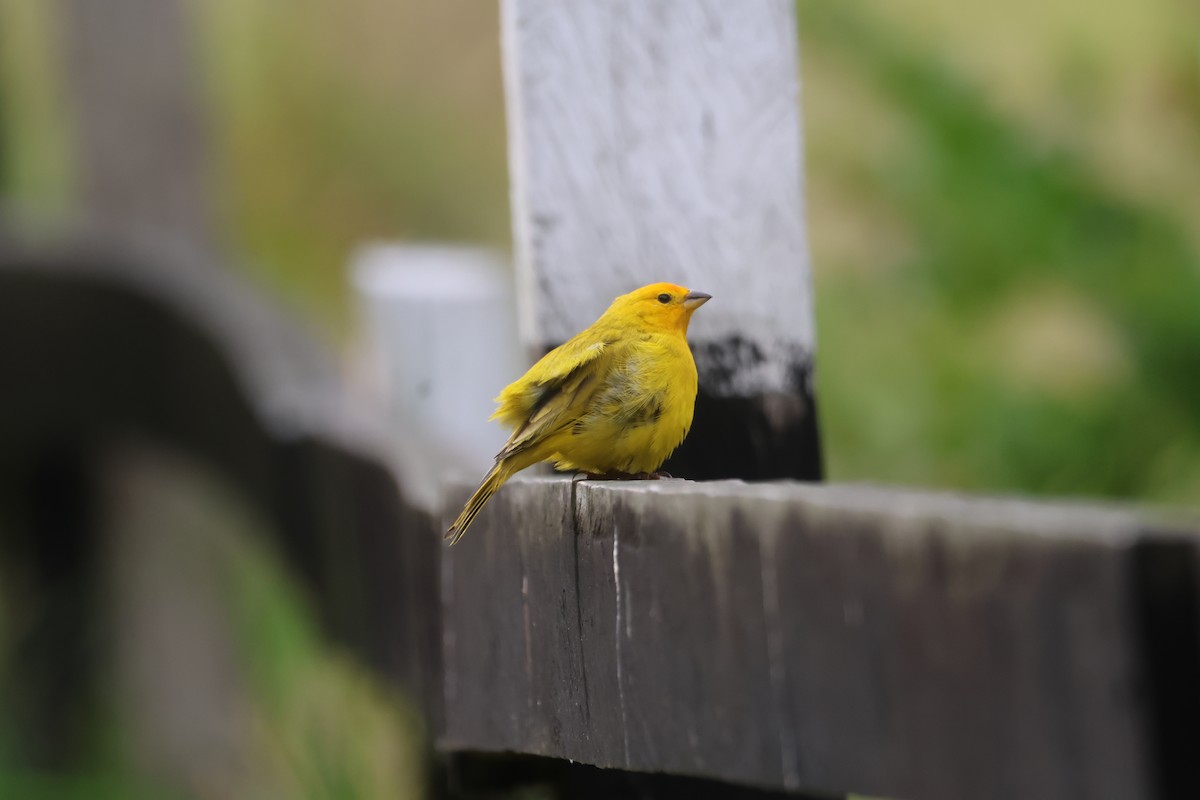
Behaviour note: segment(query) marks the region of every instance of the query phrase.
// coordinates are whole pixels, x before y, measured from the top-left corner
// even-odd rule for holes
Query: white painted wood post
[[[365,246],[353,259],[353,281],[363,323],[368,368],[385,406],[394,438],[390,444],[411,500],[431,508],[440,502],[440,492],[448,475],[473,482],[486,472],[507,437],[507,431],[488,419],[494,408],[493,396],[524,372],[516,328],[513,293],[508,267],[496,253],[480,248],[439,245],[376,245]]]
[[[693,434],[665,468],[688,478],[820,478],[821,467],[812,384],[814,325],[801,184],[801,139],[796,24],[791,0],[503,0],[502,20],[522,338],[537,351],[552,347],[591,323],[617,294],[663,279],[714,295],[693,320],[690,333],[702,378]]]
[[[79,188],[78,205],[82,216],[111,234],[180,241],[208,252],[213,249],[209,137],[204,118],[192,4],[184,0],[67,0],[62,4],[67,75],[75,120],[73,140]]]

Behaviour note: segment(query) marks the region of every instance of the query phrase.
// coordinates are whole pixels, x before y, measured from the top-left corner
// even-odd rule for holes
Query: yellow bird
[[[491,468],[445,536],[456,544],[489,498],[515,473],[541,461],[554,461],[556,468],[588,473],[591,477],[648,478],[683,441],[691,425],[698,385],[696,366],[685,338],[692,313],[712,296],[669,283],[654,283],[617,298],[595,323],[543,357],[496,398],[497,408],[491,417],[514,430]]]

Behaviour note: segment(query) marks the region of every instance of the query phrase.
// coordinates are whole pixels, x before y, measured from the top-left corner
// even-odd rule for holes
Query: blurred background
[[[1024,0],[994,10],[939,0],[898,0],[885,4],[800,0],[807,204],[817,295],[820,412],[830,479],[1193,503],[1200,492],[1200,11],[1186,0],[1100,1],[1083,10],[1064,0]],[[346,267],[363,242],[384,239],[479,243],[507,251],[510,237],[497,3],[380,0],[212,0],[193,4],[202,29],[201,70],[217,159],[220,227],[230,260],[344,344],[356,331]],[[73,186],[55,2],[4,0],[0,34],[6,164],[0,165],[0,186],[7,201],[49,216],[69,207]]]
[[[1190,506],[1200,504],[1200,6],[1186,0],[1101,1],[1021,0],[992,6],[940,0],[799,0],[807,206],[817,302],[820,418],[829,478],[955,489],[1111,498]],[[367,241],[469,242],[509,252],[510,232],[497,4],[449,0],[197,0],[199,74],[215,156],[218,227],[226,259],[349,351],[360,331],[348,273],[351,255]],[[300,596],[253,545],[235,539],[210,545],[211,570],[224,591],[206,600],[241,622],[235,640],[262,775],[248,780],[281,796],[394,797],[417,791],[415,736],[398,703],[376,702],[381,689],[314,636]],[[59,4],[45,0],[0,0],[0,199],[28,219],[54,219],[69,213],[77,194]],[[0,796],[129,796],[141,773],[111,747],[97,745],[83,782],[66,784],[13,764],[0,773]],[[0,719],[0,759],[18,735]],[[221,791],[189,780],[189,794],[222,796]]]

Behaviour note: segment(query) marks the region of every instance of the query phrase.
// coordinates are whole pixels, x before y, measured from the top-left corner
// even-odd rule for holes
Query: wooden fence
[[[778,790],[931,798],[1186,797],[1197,787],[1193,718],[1198,696],[1197,538],[1148,517],[1118,509],[965,497],[868,487],[678,481],[646,486],[554,481],[523,481],[505,490],[471,537],[443,557],[444,748],[540,754],[621,769],[701,776]]]
[[[371,415],[344,398],[330,362],[304,333],[200,256],[74,237],[35,247],[0,229],[0,502],[4,563],[27,577],[21,599],[39,611],[10,671],[28,691],[28,751],[35,764],[70,764],[84,734],[74,709],[87,704],[102,657],[80,643],[96,615],[120,615],[96,588],[104,568],[145,538],[143,510],[169,496],[209,497],[196,475],[211,475],[279,548],[312,595],[328,635],[418,702],[444,775],[436,793],[468,798],[538,781],[561,797],[753,797],[864,793],[906,798],[1200,798],[1200,552],[1200,524],[1122,508],[963,497],[883,488],[727,480],[617,485],[530,478],[505,487],[460,546],[447,551],[439,536],[447,520],[411,504],[376,446],[384,437]],[[529,342],[538,351],[583,325],[590,301],[659,263],[704,290],[739,282],[697,347],[704,385],[694,437],[673,468],[694,478],[814,478],[821,472],[812,386],[813,342],[800,210],[794,26],[790,3],[557,2],[513,0],[504,6],[517,199],[515,217]],[[209,249],[198,183],[165,222],[147,218],[164,183],[117,181],[125,191],[145,192],[105,225],[150,224]],[[579,116],[596,95],[615,101],[616,118]],[[123,135],[132,146],[157,128],[149,123]],[[79,78],[100,87],[101,56]],[[701,198],[699,215],[679,213],[682,197]],[[190,527],[199,535],[226,522],[216,517]],[[104,24],[74,3],[84,24]],[[451,491],[451,512],[468,490]]]
[[[331,406],[294,414],[249,376],[267,371],[311,401],[327,393],[317,359],[273,313],[207,279],[179,284],[127,261],[63,253],[36,256],[7,250],[0,263],[0,369],[5,376],[2,472],[31,522],[5,531],[6,560],[37,574],[34,598],[68,578],[82,588],[23,663],[28,687],[58,708],[86,697],[94,661],[61,657],[102,604],[88,588],[122,536],[122,518],[100,515],[117,474],[142,474],[140,504],[195,483],[156,452],[173,453],[212,472],[255,512],[313,593],[329,634],[420,700],[436,745],[442,753],[521,753],[629,771],[707,778],[727,783],[785,792],[864,792],[897,797],[1190,797],[1197,784],[1194,722],[1200,712],[1196,527],[1127,510],[959,497],[864,487],[671,481],[649,485],[573,483],[567,479],[517,481],[500,494],[461,547],[443,549],[439,521],[407,505],[387,469]],[[36,712],[29,725],[52,763],[71,718]],[[602,786],[616,777],[579,775],[550,762],[529,770],[564,787]],[[696,796],[697,786],[650,778],[654,796]],[[213,312],[233,302],[243,311],[233,326]],[[457,782],[477,781],[481,766],[467,759]],[[71,695],[54,694],[66,669]]]

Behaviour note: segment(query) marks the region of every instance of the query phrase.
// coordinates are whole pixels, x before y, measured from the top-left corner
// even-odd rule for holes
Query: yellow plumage
[[[656,283],[617,298],[594,324],[547,354],[496,398],[497,408],[492,417],[514,430],[495,462],[446,535],[454,543],[460,539],[487,500],[515,473],[541,461],[553,461],[559,469],[632,477],[653,473],[684,439],[692,423],[698,376],[686,336],[691,314],[710,297],[674,284]]]

